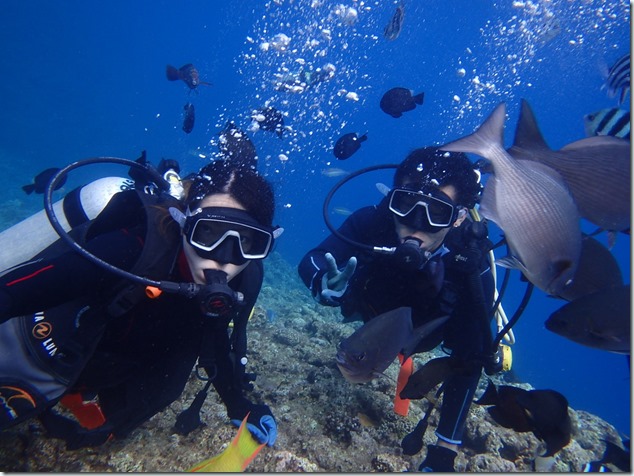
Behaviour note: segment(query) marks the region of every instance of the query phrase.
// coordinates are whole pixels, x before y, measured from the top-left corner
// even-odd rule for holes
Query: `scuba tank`
[[[134,183],[130,178],[116,177],[105,177],[74,189],[63,198],[53,204],[54,211],[65,231],[69,231],[85,222],[92,220],[103,210],[113,196],[120,191],[134,189]],[[0,270],[5,270],[32,258],[59,238],[58,234],[51,225],[45,210],[41,211],[25,219],[0,233]]]

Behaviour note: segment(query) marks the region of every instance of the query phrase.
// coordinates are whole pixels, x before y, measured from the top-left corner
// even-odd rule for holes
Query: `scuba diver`
[[[417,344],[414,353],[428,351],[442,343],[442,349],[464,364],[461,370],[444,381],[444,396],[434,445],[428,445],[426,456],[418,469],[422,471],[452,472],[459,445],[462,441],[466,418],[483,369],[496,358],[490,354],[493,340],[490,325],[495,283],[486,256],[493,244],[488,240],[486,224],[468,218],[468,209],[474,207],[482,190],[480,176],[465,154],[444,152],[435,147],[414,149],[396,168],[393,187],[378,205],[361,208],[348,217],[338,230],[330,227],[333,233],[304,256],[298,267],[299,275],[317,302],[327,306],[339,306],[345,322],[360,320],[367,322],[379,315],[402,306],[410,307],[414,329],[441,316],[451,316],[446,322]]]
[[[66,246],[52,250],[54,245],[66,245],[59,241],[32,259],[5,270],[0,277],[0,430],[36,416],[51,437],[64,439],[68,449],[100,445],[112,438],[122,438],[180,397],[195,365],[197,377],[207,382],[190,407],[179,415],[174,429],[183,435],[200,426],[199,411],[212,383],[226,408],[229,420],[237,427],[248,414],[247,427],[257,441],[273,446],[277,433],[276,421],[268,405],[251,402],[244,394],[256,376],[247,372],[247,323],[263,281],[263,262],[283,228],[273,227],[274,195],[271,185],[251,167],[241,167],[226,161],[215,161],[203,167],[196,175],[182,181],[182,199],[154,191],[137,172],[133,189],[115,193],[101,214],[72,231],[85,251],[108,264],[104,267]],[[152,290],[110,271],[110,266],[139,277],[144,276],[172,286],[171,292]],[[53,407],[59,402],[74,414],[75,420],[60,414]]]

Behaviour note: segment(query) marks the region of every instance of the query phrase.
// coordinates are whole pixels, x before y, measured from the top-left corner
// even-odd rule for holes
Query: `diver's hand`
[[[452,229],[448,236],[446,243],[450,251],[445,262],[449,268],[454,269],[463,273],[471,273],[479,270],[488,252],[492,249],[493,245],[491,241],[487,238],[488,232],[486,223],[479,221],[473,221],[466,220],[456,229]]]
[[[341,297],[345,292],[347,288],[348,282],[356,269],[357,261],[356,257],[351,257],[342,271],[339,271],[335,258],[330,253],[326,253],[325,258],[327,262],[327,271],[322,280],[321,302],[326,305],[337,306],[341,304],[336,300]]]
[[[418,470],[422,472],[455,472],[454,465],[454,461],[457,454],[455,451],[445,447],[437,445],[427,445],[427,455],[419,467]]]
[[[265,443],[269,446],[273,446],[277,437],[277,427],[276,422],[269,407],[263,404],[254,404],[245,400],[244,405],[240,405],[236,412],[229,412],[229,417],[233,425],[239,427],[244,418],[248,413],[247,428],[255,439],[260,443]],[[242,413],[241,417],[237,413]]]

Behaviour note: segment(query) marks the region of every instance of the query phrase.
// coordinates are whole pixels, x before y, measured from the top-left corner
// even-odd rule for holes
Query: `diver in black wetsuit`
[[[415,352],[431,350],[439,344],[454,357],[468,363],[469,372],[446,379],[436,445],[429,445],[426,457],[418,469],[430,471],[454,471],[454,460],[463,435],[465,422],[484,364],[489,359],[492,342],[489,313],[493,300],[493,279],[485,255],[491,247],[484,224],[473,222],[467,217],[467,210],[475,205],[482,188],[473,166],[464,154],[443,152],[433,147],[414,149],[399,166],[394,176],[394,187],[378,205],[363,208],[353,213],[337,231],[356,242],[378,247],[396,247],[396,253],[389,255],[369,252],[332,235],[306,254],[297,268],[303,281],[317,301],[328,306],[340,306],[345,321],[360,320],[366,322],[384,312],[403,306],[411,307],[414,328],[448,313],[451,319],[419,343]]]
[[[270,184],[249,167],[241,168],[221,160],[207,165],[184,186],[188,192],[183,204],[175,199],[143,206],[135,190],[116,193],[104,211],[88,227],[83,247],[97,257],[121,269],[158,280],[206,285],[207,295],[194,297],[165,292],[150,300],[143,289],[66,248],[62,253],[26,262],[2,273],[0,282],[0,430],[37,415],[50,436],[66,439],[68,449],[100,445],[112,437],[121,439],[180,396],[198,358],[196,370],[201,379],[204,372],[226,406],[228,418],[238,426],[248,413],[247,427],[258,441],[273,445],[277,433],[276,422],[268,405],[251,403],[242,393],[254,376],[245,372],[247,347],[246,326],[263,281],[263,263],[281,229],[272,227],[274,196]],[[209,383],[190,408],[178,417],[175,430],[185,434],[200,425],[199,414]],[[75,414],[76,421],[58,414],[52,407],[60,401]]]

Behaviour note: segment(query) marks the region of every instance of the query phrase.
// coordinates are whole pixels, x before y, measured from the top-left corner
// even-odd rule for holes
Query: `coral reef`
[[[337,343],[357,328],[360,323],[342,324],[338,309],[323,307],[314,302],[299,280],[296,270],[274,252],[266,262],[265,282],[250,323],[249,338],[249,371],[258,373],[254,390],[248,395],[252,400],[269,404],[273,410],[279,427],[279,436],[274,448],[264,448],[247,470],[259,472],[368,472],[416,470],[426,451],[414,456],[403,455],[400,444],[403,437],[414,428],[426,408],[426,403],[412,401],[407,418],[393,413],[392,402],[398,368],[394,363],[386,372],[386,376],[363,385],[353,385],[344,380],[334,362]],[[183,470],[222,451],[237,431],[228,422],[224,407],[214,392],[210,392],[201,412],[202,427],[185,436],[174,433],[173,426],[178,413],[188,406],[203,383],[192,376],[181,398],[137,429],[125,440],[111,441],[99,447],[68,451],[62,441],[48,438],[36,420],[25,422],[0,434],[0,471],[124,472],[133,471],[159,472]],[[543,444],[531,433],[519,433],[499,426],[491,419],[484,407],[473,405],[467,423],[465,438],[456,461],[456,470],[480,472],[534,471],[536,456],[543,453]],[[599,459],[604,451],[604,440],[620,442],[619,434],[611,425],[588,413],[569,409],[573,425],[572,441],[549,462],[555,472],[579,472],[584,463]],[[423,440],[426,444],[435,442],[434,431],[438,422],[438,411],[433,411]],[[428,353],[415,356],[416,366],[437,355]],[[485,389],[486,381],[483,377],[478,394]],[[495,383],[506,383],[498,378]]]

